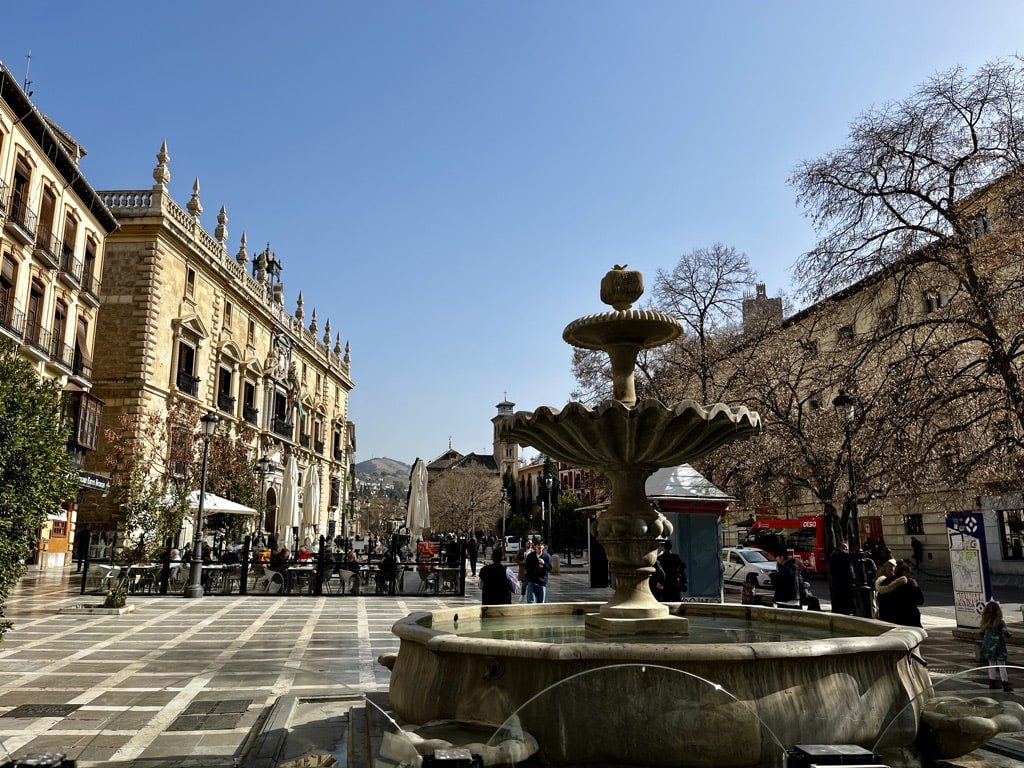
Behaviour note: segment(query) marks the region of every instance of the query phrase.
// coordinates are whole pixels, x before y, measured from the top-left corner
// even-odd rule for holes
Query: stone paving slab
[[[108,765],[120,768],[227,767],[242,756],[254,726],[282,696],[376,695],[386,693],[390,674],[375,661],[379,655],[398,651],[399,641],[390,633],[391,624],[408,613],[479,604],[476,583],[469,582],[466,596],[389,597],[385,596],[289,597],[219,596],[188,600],[180,596],[154,596],[136,600],[137,610],[131,614],[66,616],[57,612],[62,606],[85,603],[70,572],[29,572],[15,588],[6,604],[6,617],[15,625],[0,644],[0,743],[9,753],[63,751],[83,768]],[[930,635],[923,648],[933,680],[973,666],[972,649],[952,638],[952,607],[925,607],[924,624]],[[549,586],[549,601],[604,601],[611,590],[589,588],[585,572],[564,568]],[[23,705],[66,705],[73,708],[62,715],[23,717],[9,715]],[[989,694],[977,681],[958,682],[954,688],[968,695]],[[1024,765],[1024,747],[1018,763],[1003,763],[1017,757],[991,756],[991,766]],[[1011,753],[1024,743],[1024,734],[1001,738]],[[987,763],[956,761],[960,767]],[[726,601],[737,602],[738,593],[732,592]]]

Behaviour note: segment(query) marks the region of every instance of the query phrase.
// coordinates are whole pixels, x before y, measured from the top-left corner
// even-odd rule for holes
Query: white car
[[[504,549],[507,554],[516,554],[520,548],[520,536],[506,536],[504,539]]]
[[[758,587],[764,589],[773,589],[772,575],[776,570],[778,564],[765,551],[756,548],[742,547],[727,547],[722,549],[722,555],[723,577],[725,585],[741,588],[749,573],[755,573],[757,577]]]

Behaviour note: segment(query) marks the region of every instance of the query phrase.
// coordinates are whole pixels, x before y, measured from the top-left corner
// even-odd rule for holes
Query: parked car
[[[765,589],[773,589],[772,575],[776,570],[777,566],[775,561],[764,551],[756,548],[742,547],[727,547],[722,549],[723,580],[726,586],[741,587],[749,573],[756,573],[759,587]]]
[[[504,548],[506,553],[511,554],[517,553],[520,547],[520,536],[506,536],[504,539]]]

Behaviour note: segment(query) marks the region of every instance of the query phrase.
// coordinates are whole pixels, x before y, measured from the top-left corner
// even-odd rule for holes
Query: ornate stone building
[[[266,499],[265,531],[280,533],[284,544],[289,522],[277,518],[283,466],[288,455],[297,456],[301,486],[309,470],[320,473],[320,504],[313,516],[322,535],[341,525],[355,444],[355,427],[348,419],[348,395],[352,388],[349,348],[332,329],[329,319],[320,327],[315,308],[307,323],[301,292],[293,315],[285,310],[281,262],[268,246],[250,258],[244,232],[234,255],[228,252],[227,212],[221,206],[213,236],[199,222],[203,210],[198,179],[184,209],[168,195],[169,159],[165,142],[158,155],[151,189],[101,192],[102,198],[121,224],[120,232],[108,241],[104,277],[105,310],[100,320],[95,367],[95,390],[106,404],[103,426],[117,429],[121,415],[138,416],[147,411],[166,412],[176,400],[213,411],[236,433],[246,425],[256,431],[251,460],[270,459],[270,470],[261,480]],[[96,527],[114,528],[118,513],[97,498],[88,511]],[[101,467],[102,453],[94,459]]]
[[[0,337],[14,341],[41,378],[54,379],[64,388],[67,418],[73,423],[68,448],[80,468],[87,453],[97,448],[101,404],[90,392],[93,386],[92,360],[100,301],[100,283],[105,240],[117,227],[116,220],[83,175],[78,162],[87,154],[82,146],[38,110],[7,68],[0,64]],[[75,525],[76,500],[69,500],[63,511],[54,513],[39,535],[35,563],[41,567],[61,567],[67,562]],[[83,472],[80,476],[83,487],[106,488],[105,479]]]

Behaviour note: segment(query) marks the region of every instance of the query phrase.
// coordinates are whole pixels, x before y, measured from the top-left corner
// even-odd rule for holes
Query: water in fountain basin
[[[555,644],[586,642],[592,643],[639,644],[691,644],[777,642],[826,639],[833,635],[827,627],[757,622],[741,618],[714,616],[690,617],[689,635],[663,635],[651,634],[608,637],[588,630],[584,625],[584,615],[556,615],[537,617],[506,616],[478,618],[474,617],[461,618],[458,622],[435,619],[431,625],[433,629],[462,637],[517,641],[531,641]]]

